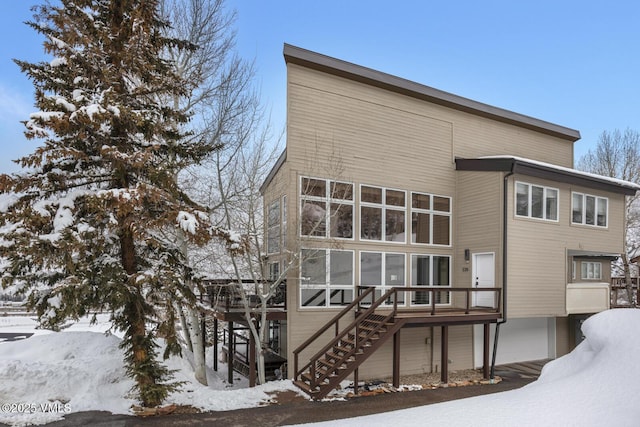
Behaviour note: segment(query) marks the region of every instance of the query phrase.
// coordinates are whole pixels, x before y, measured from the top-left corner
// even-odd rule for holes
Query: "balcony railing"
[[[205,286],[210,305],[216,310],[225,312],[240,311],[245,308],[245,303],[249,305],[249,308],[255,309],[261,307],[260,298],[255,293],[255,289],[256,283],[251,280],[245,280],[239,283],[237,281],[211,280],[205,282]],[[286,282],[281,282],[277,287],[276,292],[272,297],[267,300],[267,308],[270,309],[286,311]],[[260,288],[271,286],[271,282],[260,282],[256,285]],[[246,302],[240,288],[242,285]]]
[[[638,307],[638,300],[639,278],[635,277],[631,279],[631,297],[629,294],[625,278],[623,277],[612,277],[610,289],[611,305],[610,303],[611,308],[627,308]]]

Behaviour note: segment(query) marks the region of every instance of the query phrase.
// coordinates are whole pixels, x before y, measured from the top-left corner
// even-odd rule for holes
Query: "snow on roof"
[[[483,159],[512,159],[516,161],[540,166],[546,168],[584,177],[603,181],[607,181],[613,184],[633,188],[640,191],[640,185],[629,181],[582,171],[553,164],[516,156],[506,155],[498,155],[496,156],[483,156],[478,158]]]

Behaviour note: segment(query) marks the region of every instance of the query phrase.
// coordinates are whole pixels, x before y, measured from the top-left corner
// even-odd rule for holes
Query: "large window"
[[[276,253],[280,251],[281,227],[281,218],[280,201],[277,199],[269,204],[267,215],[267,254]]]
[[[300,303],[301,307],[330,307],[347,305],[353,301],[354,284],[353,251],[344,250],[304,249],[301,252]]]
[[[558,189],[519,182],[516,182],[516,214],[517,216],[556,221],[558,220],[558,201],[559,193]]]
[[[360,220],[361,238],[363,240],[383,241],[405,243],[406,241],[405,225],[406,211],[406,193],[405,191],[362,185],[360,188],[360,210],[361,216]]]
[[[281,231],[282,239],[281,239],[283,247],[287,248],[286,247],[287,243],[287,197],[285,194],[282,198],[282,205],[281,209],[282,213],[281,218],[282,218]]]
[[[575,192],[572,195],[572,223],[577,224],[601,227],[607,227],[608,223],[608,199],[606,198]]]
[[[412,192],[411,195],[411,235],[412,243],[424,244],[441,245],[449,246],[451,243],[451,199],[447,197],[437,196],[429,194]]]
[[[581,278],[589,280],[598,280],[602,279],[601,264],[600,262],[586,262],[582,261],[581,264]]]
[[[385,293],[392,287],[405,287],[405,254],[373,252],[360,252],[360,284],[363,286],[374,286],[377,288],[375,292],[375,298],[377,299]],[[404,304],[405,294],[401,292],[397,294],[399,304]],[[389,300],[388,303],[393,303],[393,300]]]
[[[414,254],[411,258],[411,287],[430,286],[439,286],[448,287],[451,285],[450,274],[450,256],[430,255]],[[411,301],[412,305],[431,304],[429,291],[412,292],[412,297]],[[450,292],[434,292],[436,304],[450,304]]]
[[[301,211],[300,232],[301,236],[353,239],[353,184],[344,182],[302,177],[301,182]]]

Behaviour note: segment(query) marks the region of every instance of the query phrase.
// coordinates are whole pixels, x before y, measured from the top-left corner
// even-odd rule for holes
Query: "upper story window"
[[[599,197],[582,193],[572,192],[572,223],[575,224],[588,225],[600,227],[607,227],[608,223],[608,199],[603,197]]]
[[[286,247],[287,231],[287,197],[285,194],[283,197],[282,195],[281,217],[281,240],[283,247]]]
[[[520,182],[516,182],[516,216],[526,217],[554,221],[558,220],[558,209],[559,190],[555,188],[541,186]]]
[[[361,216],[360,220],[361,240],[369,240],[406,243],[405,225],[406,221],[406,192],[401,190],[396,190],[364,185],[360,186],[360,210]]]
[[[424,244],[441,245],[449,246],[451,243],[451,199],[448,197],[436,196],[430,194],[411,192],[411,227],[412,225],[411,235],[412,243]]]
[[[327,238],[325,237],[348,239],[353,239],[353,215],[354,203],[352,183],[305,177],[301,177],[300,199],[301,203],[300,212],[300,236],[305,236]]]
[[[281,226],[281,215],[280,200],[276,199],[268,205],[267,216],[267,252],[268,254],[280,252]]]

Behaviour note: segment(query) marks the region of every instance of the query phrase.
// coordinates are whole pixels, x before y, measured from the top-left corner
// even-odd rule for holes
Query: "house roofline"
[[[270,171],[262,184],[259,189],[260,194],[264,195],[264,192],[266,188],[271,182],[286,160],[287,156],[287,152],[286,148],[285,148],[274,165]]]
[[[579,131],[517,113],[465,98],[405,79],[304,49],[284,43],[284,54],[285,62],[295,64],[377,87],[408,96],[457,110],[532,130],[573,142],[581,138]]]
[[[471,171],[484,171],[509,172],[577,185],[584,187],[633,196],[640,189],[640,185],[630,182],[589,173],[533,160],[510,156],[495,156],[493,157],[469,158],[455,158],[456,170]]]

